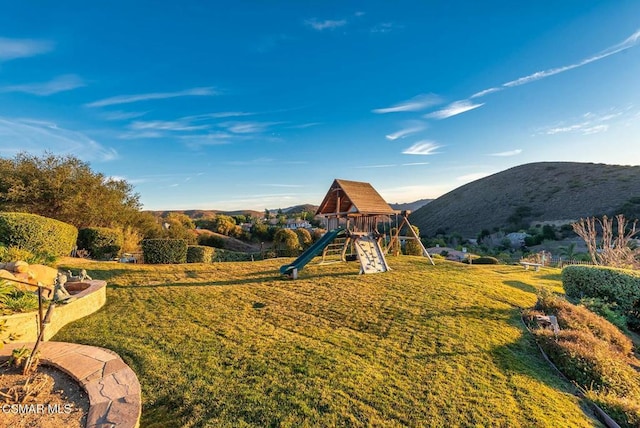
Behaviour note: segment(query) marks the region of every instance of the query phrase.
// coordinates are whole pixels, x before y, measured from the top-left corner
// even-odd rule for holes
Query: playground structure
[[[400,241],[399,233],[403,226],[407,225],[412,236],[404,238],[417,240],[422,249],[423,255],[433,262],[408,220],[408,211],[400,212],[392,209],[374,188],[369,183],[335,179],[315,214],[325,217],[328,232],[324,235],[290,264],[284,265],[279,269],[281,273],[296,279],[299,271],[315,257],[322,253],[324,262],[328,249],[337,238],[344,238],[344,242],[339,244],[340,261],[348,261],[347,251],[351,250],[350,256],[358,260],[360,264],[360,274],[366,274],[384,272],[390,270],[385,257],[392,243]],[[385,235],[378,230],[378,225],[386,221],[390,222],[390,218],[400,214],[404,217],[402,223],[383,250],[382,243]]]

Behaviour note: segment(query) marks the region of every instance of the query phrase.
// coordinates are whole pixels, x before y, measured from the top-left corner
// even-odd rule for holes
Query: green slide
[[[299,271],[310,261],[334,240],[343,229],[341,228],[337,228],[326,233],[295,260],[290,264],[284,265],[280,267],[281,274],[291,274],[294,268]]]

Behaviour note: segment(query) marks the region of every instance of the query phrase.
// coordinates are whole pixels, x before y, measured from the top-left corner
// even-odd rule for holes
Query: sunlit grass
[[[359,276],[357,263],[306,267],[297,281],[282,280],[276,269],[288,259],[253,262],[163,266],[86,263],[74,266],[70,258],[62,263],[65,267],[86,268],[93,277],[109,281],[107,304],[102,310],[63,329],[54,339],[113,348],[135,370],[143,386],[143,427],[196,426],[592,426],[598,423],[585,414],[578,400],[568,393],[570,387],[551,372],[520,322],[520,309],[535,304],[536,290],[543,286],[561,293],[559,270],[526,271],[516,266],[472,266],[440,261],[435,267],[420,257],[389,258],[392,272]]]

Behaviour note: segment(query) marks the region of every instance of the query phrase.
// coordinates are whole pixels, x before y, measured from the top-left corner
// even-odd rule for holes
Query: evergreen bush
[[[187,259],[187,250],[188,246],[186,240],[176,239],[146,239],[142,241],[142,247],[145,263],[152,264],[167,264],[186,263]]]
[[[214,251],[213,247],[198,245],[190,245],[187,249],[187,263],[207,263],[211,262]]]
[[[9,212],[1,212],[0,217],[0,242],[8,247],[13,246],[29,251],[35,254],[49,254],[57,256],[68,256],[77,242],[78,231],[75,226],[53,219],[33,214]]]
[[[89,251],[94,259],[110,259],[118,255],[122,247],[124,239],[121,230],[99,227],[81,229],[78,234],[78,247]]]

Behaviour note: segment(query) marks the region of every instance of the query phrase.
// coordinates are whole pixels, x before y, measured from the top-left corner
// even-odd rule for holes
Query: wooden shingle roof
[[[369,183],[335,179],[324,199],[317,210],[316,215],[326,215],[338,213],[344,214],[381,215],[388,215],[396,213]],[[336,207],[340,199],[340,207]]]

